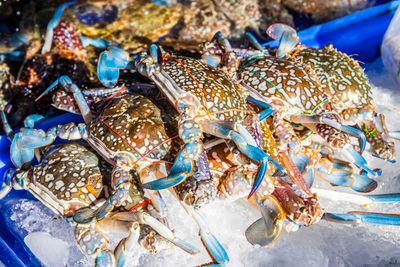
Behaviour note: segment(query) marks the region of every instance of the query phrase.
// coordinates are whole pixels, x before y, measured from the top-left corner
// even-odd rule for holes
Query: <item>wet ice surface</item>
[[[383,266],[400,266],[400,252],[398,248],[400,241],[400,229],[395,227],[386,227],[366,225],[343,225],[322,221],[308,228],[304,227],[293,233],[284,232],[276,242],[265,248],[253,247],[246,241],[244,234],[246,228],[260,216],[258,212],[246,206],[245,202],[237,201],[232,203],[228,202],[222,202],[214,203],[202,208],[201,212],[210,226],[212,231],[217,237],[228,252],[230,259],[230,266]],[[64,249],[64,253],[57,256],[60,266],[88,266],[93,265],[93,260],[85,257],[76,246],[71,227],[63,220],[53,220],[54,215],[39,202],[28,200],[14,200],[11,206],[11,219],[19,229],[19,233],[23,238],[27,235],[31,236],[38,232],[42,239],[35,242],[27,242],[34,252],[39,258],[38,246],[52,261],[55,255],[43,248],[40,242],[50,238],[43,233],[48,233],[54,238],[58,239],[57,248],[69,243],[69,249]],[[169,222],[175,229],[176,235],[201,249],[199,254],[192,256],[176,248],[152,255],[140,249],[133,252],[128,261],[130,266],[136,265],[145,266],[195,266],[211,261],[197,236],[198,228],[180,206],[165,192],[166,199],[169,206]],[[377,111],[386,114],[389,129],[400,130],[400,112],[396,107],[400,100],[400,89],[395,84],[392,78],[383,68],[381,60],[367,65],[367,74],[374,88],[374,97]],[[367,156],[370,167],[375,168],[380,167],[383,171],[382,177],[378,177],[379,186],[374,193],[385,193],[400,192],[399,163],[392,164]],[[343,202],[331,202],[321,198],[321,204],[330,212],[345,212],[351,210],[367,210],[363,207]],[[400,213],[400,205],[390,204],[382,204],[368,208],[372,211]],[[351,192],[345,188],[334,188],[322,181],[317,181],[315,187]],[[400,150],[398,142],[396,150]]]

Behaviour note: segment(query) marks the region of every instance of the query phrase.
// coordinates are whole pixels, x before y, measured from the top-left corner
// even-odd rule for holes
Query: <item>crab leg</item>
[[[259,120],[262,121],[264,120],[270,116],[274,113],[274,111],[271,106],[263,101],[262,101],[248,97],[245,99],[260,106],[266,109],[264,110],[259,113]]]
[[[203,121],[201,122],[204,133],[205,132],[221,138],[233,140],[240,151],[248,157],[256,162],[261,164],[260,166],[251,191],[249,197],[255,192],[261,183],[265,175],[268,165],[268,161],[270,161],[278,168],[283,172],[285,172],[284,168],[267,154],[257,147],[249,144],[246,140],[242,135],[235,131],[221,126],[216,123],[208,121]]]
[[[30,128],[21,128],[19,133],[14,134],[7,120],[5,113],[2,111],[2,115],[3,128],[11,142],[10,150],[11,160],[18,169],[31,164],[34,158],[34,148],[45,146],[51,144],[55,138],[49,136],[42,130],[38,130]],[[28,127],[34,127],[35,122],[40,121],[44,116],[34,114],[29,116],[25,119],[24,124]],[[33,147],[32,144],[36,144]]]
[[[267,31],[266,32],[269,37],[275,40],[280,40],[280,44],[277,52],[277,56],[279,57],[283,57],[288,55],[294,48],[297,44],[299,39],[297,35],[297,32],[291,27],[287,25],[279,23],[275,23],[268,27]]]
[[[104,86],[109,87],[114,87],[119,79],[119,75],[120,69],[129,67],[132,62],[131,62],[129,54],[121,48],[115,45],[109,47],[108,50],[102,52],[100,56],[98,61],[97,72],[99,80]]]
[[[198,253],[199,251],[198,249],[185,241],[175,236],[173,232],[165,225],[153,217],[148,214],[144,212],[121,212],[112,216],[112,219],[115,219],[123,221],[136,221],[142,224],[145,224],[153,228],[156,232],[169,241],[186,252],[193,255]]]
[[[347,213],[332,213],[326,212],[323,218],[328,221],[331,221],[341,223],[348,223],[352,224],[359,223],[364,223],[378,225],[389,225],[400,226],[400,214],[373,213],[373,212],[352,211]]]
[[[92,114],[88,105],[84,98],[83,94],[82,93],[76,84],[72,82],[72,81],[68,76],[64,75],[63,75],[49,86],[36,100],[38,100],[53,89],[53,88],[59,84],[66,90],[69,92],[73,93],[73,95],[76,101],[85,122],[88,123],[92,120]]]
[[[282,230],[284,219],[285,221],[285,214],[283,210],[276,199],[272,195],[266,196],[262,201],[256,193],[256,199],[257,203],[260,208],[263,217],[259,219],[247,228],[245,234],[248,241],[253,245],[267,246],[276,240],[279,236]]]
[[[225,264],[229,262],[229,258],[224,248],[212,233],[207,224],[201,215],[201,214],[196,211],[194,207],[187,206],[184,202],[179,200],[179,198],[176,193],[173,189],[169,189],[170,193],[176,198],[185,210],[194,220],[199,227],[199,234],[207,250],[210,255],[217,263],[221,264]]]
[[[77,3],[77,1],[70,1],[59,6],[54,14],[53,18],[52,18],[47,26],[47,28],[45,40],[44,44],[42,48],[42,54],[49,52],[51,48],[51,46],[53,39],[53,31],[60,21],[66,8],[73,5]]]

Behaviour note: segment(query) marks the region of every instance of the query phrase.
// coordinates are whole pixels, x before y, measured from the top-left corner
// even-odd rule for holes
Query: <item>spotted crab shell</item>
[[[335,104],[342,108],[350,107],[359,109],[371,104],[372,102],[372,94],[371,87],[363,69],[356,60],[330,46],[319,49],[307,48],[300,51],[295,59],[311,66],[318,76],[321,82],[321,88],[329,94],[336,102]]]
[[[306,65],[286,59],[271,57],[264,57],[264,58],[249,62],[247,66],[243,67],[241,76],[242,82],[249,91],[271,101],[278,100],[288,104],[292,103],[296,108],[305,112],[312,110],[320,104],[326,97],[319,85],[319,80],[311,68]]]
[[[165,127],[160,115],[160,110],[148,99],[139,95],[127,95],[121,98],[114,99],[106,106],[99,119],[92,121],[89,125],[89,142],[92,142],[94,146],[102,151],[108,161],[112,161],[117,154],[125,153],[132,158],[138,160],[145,154],[151,150],[155,149],[146,157],[154,159],[160,159],[164,157],[170,148],[170,144],[168,142],[158,146],[162,142],[169,138],[165,131]]]
[[[77,143],[68,143],[50,147],[47,154],[43,157],[40,163],[33,168],[32,173],[32,183],[28,185],[33,192],[47,205],[56,210],[62,215],[71,215],[75,210],[92,204],[99,196],[103,188],[102,177],[99,167],[99,162],[97,156],[85,147]]]
[[[174,59],[167,58],[163,60],[161,67],[164,72],[169,76],[180,89],[191,94],[196,97],[201,106],[202,112],[200,115],[212,114],[211,116],[215,119],[223,121],[233,121],[238,122],[242,121],[248,113],[241,110],[247,110],[246,97],[246,93],[241,89],[240,85],[236,83],[223,72],[216,68],[210,66],[195,59],[184,57],[177,57]]]

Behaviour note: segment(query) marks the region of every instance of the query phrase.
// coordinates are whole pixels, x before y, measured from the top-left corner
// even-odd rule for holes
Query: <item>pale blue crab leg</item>
[[[199,253],[199,250],[195,247],[183,240],[175,236],[171,230],[165,225],[153,217],[149,215],[146,213],[142,213],[144,222],[148,225],[152,227],[155,231],[165,238],[167,239],[178,247],[190,254],[194,255],[195,254]]]
[[[390,137],[397,140],[400,140],[400,131],[390,131],[388,132]]]
[[[83,94],[76,84],[72,82],[72,81],[68,76],[64,75],[63,75],[50,85],[36,100],[38,100],[53,89],[53,88],[59,84],[60,85],[68,92],[70,92],[73,94],[75,101],[76,101],[84,120],[86,124],[87,123],[91,122],[92,118],[92,114],[90,109],[83,95]]]
[[[373,212],[352,211],[347,213],[334,213],[326,212],[322,218],[326,220],[341,223],[350,223],[348,224],[364,223],[378,225],[385,225],[400,226],[400,214],[373,213]]]
[[[80,38],[83,46],[85,47],[90,46],[94,46],[94,47],[106,49],[110,44],[110,42],[100,39],[89,38],[84,36],[81,36]]]
[[[204,242],[206,248],[209,253],[216,262],[220,264],[225,264],[229,262],[229,257],[227,253],[223,247],[213,234],[211,232],[201,215],[192,207],[189,207],[189,212],[192,217],[196,222],[200,228],[199,233],[203,242]]]
[[[247,228],[245,234],[248,241],[253,245],[267,246],[276,240],[280,236],[285,218],[285,214],[281,207],[277,201],[273,196],[267,196],[263,201],[256,197],[257,204],[259,205],[263,217],[259,219]]]
[[[1,114],[1,118],[3,126],[3,129],[7,136],[11,143],[14,138],[15,134],[12,129],[8,122],[5,112],[2,109]]]
[[[109,46],[108,50],[102,52],[100,56],[98,61],[97,72],[99,80],[104,86],[109,87],[114,87],[116,84],[119,78],[120,69],[126,68],[133,64],[131,60],[128,52],[117,46],[114,45],[110,47]]]
[[[356,151],[351,147],[347,147],[347,148],[342,151],[342,152],[349,160],[360,168],[366,171],[376,177],[381,175],[381,171],[380,169],[376,170],[373,170],[367,167],[367,161]]]
[[[378,203],[400,203],[400,193],[388,194],[366,195],[361,195],[349,193],[330,190],[318,188],[312,188],[312,193],[317,193],[318,197],[322,197],[330,199],[336,201],[341,200],[339,201],[344,201],[360,205],[372,205]]]
[[[249,32],[246,32],[245,35],[246,39],[251,43],[254,48],[261,51],[265,51],[264,47],[262,46],[254,36],[254,35]]]
[[[53,31],[60,21],[66,8],[77,3],[77,1],[70,1],[59,6],[56,11],[53,17],[50,21],[47,26],[46,35],[44,44],[42,48],[42,54],[49,52],[51,48],[51,46],[53,39]]]
[[[321,118],[321,122],[326,124],[341,131],[349,134],[358,138],[360,143],[360,154],[362,154],[365,148],[366,144],[366,137],[364,133],[360,130],[353,127],[347,126],[348,125],[343,125],[334,120],[323,117]]]
[[[210,134],[221,138],[233,140],[240,151],[245,155],[256,162],[261,163],[251,191],[249,197],[255,192],[261,183],[264,177],[267,170],[268,165],[268,161],[270,161],[280,170],[284,173],[286,173],[283,167],[258,147],[250,145],[242,135],[235,131],[224,127],[216,123],[208,121],[202,121],[201,124],[203,131]]]

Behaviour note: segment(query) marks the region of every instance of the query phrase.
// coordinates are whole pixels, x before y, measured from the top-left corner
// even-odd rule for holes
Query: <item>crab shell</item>
[[[192,58],[182,57],[176,57],[173,59],[167,57],[162,61],[161,66],[162,71],[166,73],[175,83],[182,90],[189,93],[194,96],[200,105],[197,107],[199,110],[197,115],[203,115],[212,114],[209,116],[205,116],[205,118],[211,118],[222,121],[242,122],[248,113],[242,111],[247,110],[246,97],[246,93],[241,89],[240,85],[232,81],[225,73],[198,60]]]
[[[324,91],[321,89],[319,80],[312,68],[306,65],[286,59],[271,57],[264,57],[261,59],[252,60],[244,64],[241,75],[242,83],[252,94],[260,97],[275,107],[274,109],[280,112],[284,111],[291,115],[316,114],[328,111],[332,111],[333,107],[329,101],[325,102],[327,97]],[[336,147],[341,148],[348,142],[348,137],[341,132],[329,126],[322,124],[317,124],[316,127],[318,132],[323,134],[329,143]],[[324,115],[335,120],[340,120],[335,114],[328,113]]]
[[[372,90],[364,71],[357,61],[329,45],[329,46],[319,49],[306,48],[300,51],[296,56],[296,60],[304,63],[310,65],[320,78],[321,84],[321,88],[329,95],[331,100],[334,103],[336,111],[341,112],[342,117],[348,125],[357,124],[368,131],[366,133],[367,141],[371,144],[372,152],[376,154],[381,158],[385,160],[393,160],[395,157],[395,151],[394,142],[386,140],[379,131],[373,135],[367,134],[376,128],[372,119],[377,114],[373,111],[372,100]],[[360,114],[367,112],[371,115],[365,120]]]
[[[91,205],[99,196],[103,188],[102,179],[102,175],[98,166],[99,162],[97,156],[85,147],[77,143],[68,143],[60,145],[49,147],[48,151],[39,164],[32,169],[27,174],[31,181],[28,185],[28,189],[47,206],[62,216],[70,216],[78,209]]]
[[[319,49],[307,48],[302,50],[296,55],[296,59],[311,66],[318,76],[321,83],[321,87],[332,99],[338,107],[340,111],[348,107],[356,109],[360,109],[368,105],[372,104],[372,92],[371,87],[363,69],[356,60],[330,46]],[[351,119],[347,113],[344,117],[345,120]]]

